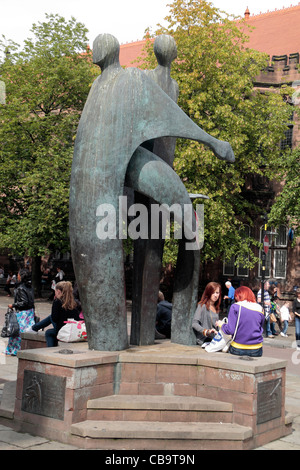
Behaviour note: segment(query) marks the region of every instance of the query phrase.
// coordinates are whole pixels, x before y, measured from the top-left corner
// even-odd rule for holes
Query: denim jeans
[[[46,342],[48,347],[52,347],[57,346],[58,343],[56,338],[57,334],[57,330],[56,325],[52,320],[50,315],[36,324],[31,328],[35,331],[45,328],[51,324],[53,325],[53,328],[46,330],[45,334]]]
[[[271,335],[275,335],[276,331],[275,327],[276,323],[271,323],[270,318],[270,316],[269,316],[266,321],[266,335],[267,337]]]
[[[48,347],[54,347],[58,345],[57,336],[58,331],[57,330],[56,328],[52,328],[47,330],[46,329],[45,335],[47,346]]]
[[[229,352],[231,354],[239,356],[262,357],[263,349],[262,347],[255,349],[245,349],[235,348],[234,346],[230,345]]]
[[[299,317],[295,315],[295,331],[297,347],[300,347],[300,317]]]
[[[284,320],[283,322],[283,326],[282,333],[285,334],[287,333],[288,327],[288,320]]]
[[[38,331],[41,329],[43,329],[50,325],[52,323],[50,314],[49,316],[39,322],[34,325],[33,324],[32,330],[37,332]]]

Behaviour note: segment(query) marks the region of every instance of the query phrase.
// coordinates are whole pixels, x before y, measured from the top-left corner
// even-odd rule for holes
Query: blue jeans
[[[266,334],[267,336],[274,335],[276,334],[275,323],[271,323],[270,320],[270,316],[269,316],[266,321]]]
[[[230,345],[229,352],[231,354],[239,356],[262,357],[263,349],[262,347],[255,349],[245,349],[235,348],[234,346]]]
[[[288,320],[284,320],[283,322],[283,326],[282,333],[285,334],[287,333],[288,327]]]
[[[49,316],[39,322],[34,325],[33,324],[32,330],[37,332],[38,331],[41,329],[43,329],[50,325],[52,323],[50,314]]]
[[[52,324],[54,328],[46,330],[45,334],[46,342],[48,347],[52,347],[57,346],[58,343],[56,338],[57,334],[57,329],[56,325],[52,320],[50,315],[36,324],[31,328],[35,331],[45,328],[51,324]]]
[[[295,315],[295,331],[297,347],[300,347],[300,317],[299,317]]]
[[[54,328],[53,328],[46,330],[45,335],[47,346],[48,347],[56,347],[58,344],[57,338],[57,334],[58,332],[56,327]]]

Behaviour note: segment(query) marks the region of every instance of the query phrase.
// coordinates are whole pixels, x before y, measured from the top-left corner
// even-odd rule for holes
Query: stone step
[[[103,421],[87,420],[82,422],[71,425],[71,433],[86,440],[86,448],[128,449],[132,448],[137,449],[208,449],[231,449],[242,449],[246,441],[252,438],[253,433],[251,428],[229,423],[199,423],[191,422],[187,423],[181,422],[152,422],[130,421]]]
[[[202,421],[209,422],[232,422],[232,404],[200,397],[180,396],[129,395],[113,395],[87,401],[87,420],[94,420],[145,421],[175,422],[173,421],[188,422],[198,422]]]

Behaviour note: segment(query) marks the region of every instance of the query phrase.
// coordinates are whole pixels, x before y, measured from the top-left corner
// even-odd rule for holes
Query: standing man
[[[234,297],[235,293],[235,290],[230,281],[227,281],[225,284],[228,290],[228,295],[226,296],[224,296],[224,300],[227,299],[228,301],[227,309],[227,313],[229,313],[229,310],[231,306],[235,301]]]
[[[273,338],[277,334],[275,330],[275,324],[270,322],[271,304],[270,295],[269,293],[270,285],[269,281],[266,281],[264,285],[264,311],[266,323],[266,336],[269,338]],[[262,300],[261,289],[258,291],[257,298],[257,302],[261,304]]]

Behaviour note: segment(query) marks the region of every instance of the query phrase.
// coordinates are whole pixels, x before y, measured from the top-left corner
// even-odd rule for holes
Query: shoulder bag
[[[18,336],[19,334],[19,325],[18,323],[16,314],[14,310],[10,308],[8,308],[7,312],[5,315],[5,322],[3,328],[2,327],[1,337],[11,337]]]

